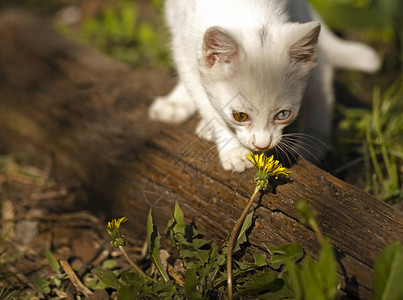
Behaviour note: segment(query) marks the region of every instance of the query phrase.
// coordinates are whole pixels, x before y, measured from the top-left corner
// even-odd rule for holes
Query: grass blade
[[[398,241],[386,247],[381,253],[376,260],[374,269],[375,275],[375,300],[401,300],[403,296],[403,286],[401,283],[403,276],[403,247],[402,242]]]
[[[148,215],[147,224],[147,233],[149,240],[149,251],[152,259],[156,267],[163,278],[166,282],[170,279],[165,269],[162,264],[159,256],[160,242],[160,236],[158,232],[157,227],[154,225],[152,215],[152,210],[151,208]]]

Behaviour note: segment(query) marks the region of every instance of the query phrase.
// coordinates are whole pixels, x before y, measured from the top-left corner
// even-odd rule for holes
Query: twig
[[[22,220],[35,220],[45,222],[65,221],[68,220],[81,219],[86,220],[92,223],[96,223],[99,224],[99,219],[89,213],[85,211],[81,211],[83,212],[67,213],[69,214],[57,215],[38,216],[32,215],[22,215],[14,218],[2,220],[0,220],[0,223],[11,222],[16,222]]]
[[[52,200],[52,199],[64,197],[68,195],[68,193],[67,189],[60,189],[60,190],[45,192],[32,194],[30,197],[30,200],[36,202],[38,202],[46,200]]]
[[[171,277],[181,286],[184,286],[185,284],[183,277],[180,273],[175,270],[175,268],[170,265],[168,265],[168,272]]]
[[[79,279],[72,269],[67,261],[61,260],[60,259],[60,264],[63,269],[66,273],[70,280],[79,292],[80,292],[86,297],[93,294]]]
[[[233,250],[238,234],[239,231],[245,219],[250,208],[253,203],[256,196],[261,187],[257,186],[254,191],[242,214],[235,225],[233,231],[232,230],[230,241],[228,246],[227,261],[227,278],[228,300],[232,300],[233,293],[232,288],[232,258]]]

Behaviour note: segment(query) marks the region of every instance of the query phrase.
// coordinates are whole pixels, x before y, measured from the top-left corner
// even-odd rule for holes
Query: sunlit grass
[[[403,194],[402,187],[402,175],[400,170],[403,160],[403,120],[402,116],[403,110],[403,99],[402,78],[400,78],[382,94],[379,88],[375,88],[373,92],[373,105],[372,110],[366,109],[354,109],[340,108],[345,118],[338,124],[343,136],[342,141],[355,145],[355,150],[359,154],[361,159],[355,161],[364,161],[366,177],[366,185],[367,189],[381,199],[386,201],[401,202]]]
[[[73,29],[66,25],[59,23],[56,25],[60,32],[72,38],[80,40],[85,43],[94,47],[115,59],[135,67],[148,65],[165,68],[170,66],[168,37],[164,28],[161,12],[160,14],[161,5],[160,1],[155,0],[151,3],[155,11],[155,18],[145,19],[141,18],[141,7],[137,1],[119,0],[110,3],[102,8],[94,15],[83,18],[80,22],[78,29]]]

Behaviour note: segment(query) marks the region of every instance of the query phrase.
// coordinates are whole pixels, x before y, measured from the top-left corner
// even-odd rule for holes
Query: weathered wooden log
[[[194,135],[195,119],[178,126],[153,123],[147,117],[147,108],[154,96],[168,92],[175,80],[167,72],[152,70],[132,70],[85,47],[64,39],[37,18],[21,13],[8,11],[0,14],[0,141],[3,149],[30,153],[39,163],[52,158],[52,177],[68,185],[82,188],[86,191],[93,209],[101,209],[110,216],[126,216],[135,236],[144,237],[147,211],[153,205],[155,218],[162,229],[170,215],[173,202],[178,200],[188,220],[193,220],[205,237],[219,240],[225,237],[235,223],[254,187],[251,183],[255,170],[239,174],[224,171],[220,165],[212,143],[199,139]],[[389,243],[403,238],[403,216],[389,206],[361,190],[336,178],[305,161],[301,161],[292,167],[291,181],[277,186],[274,192],[264,195],[255,206],[256,225],[250,236],[250,243],[264,251],[264,244],[276,246],[293,241],[299,242],[310,256],[317,256],[319,245],[312,230],[299,222],[294,203],[304,198],[318,213],[318,221],[324,234],[330,238],[337,252],[341,288],[350,296],[368,300],[372,294],[372,268],[377,254]]]

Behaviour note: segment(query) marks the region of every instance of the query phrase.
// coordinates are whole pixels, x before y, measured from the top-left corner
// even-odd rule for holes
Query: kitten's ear
[[[304,36],[291,46],[290,51],[290,57],[292,62],[299,63],[315,63],[317,58],[316,51],[315,47],[317,43],[320,31],[321,26],[319,22],[308,22],[310,23],[299,24],[299,36]]]
[[[213,67],[216,63],[226,64],[230,63],[239,53],[239,45],[231,35],[223,29],[219,27],[211,27],[206,30],[204,35],[203,44],[203,56],[205,63],[209,68]]]

